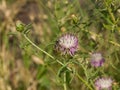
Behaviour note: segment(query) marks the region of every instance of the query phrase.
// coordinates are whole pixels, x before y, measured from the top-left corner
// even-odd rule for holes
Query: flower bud
[[[24,28],[25,26],[22,22],[18,21],[16,23],[16,30],[20,32],[24,31]]]

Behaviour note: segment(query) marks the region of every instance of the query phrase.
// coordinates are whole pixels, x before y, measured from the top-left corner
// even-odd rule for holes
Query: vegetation
[[[119,78],[120,70],[120,34],[120,0],[0,0],[0,90],[99,90],[104,89],[111,90],[120,90],[120,76]],[[78,39],[78,43],[73,41]]]

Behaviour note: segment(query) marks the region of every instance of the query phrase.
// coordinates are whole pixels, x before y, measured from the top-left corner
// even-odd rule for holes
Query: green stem
[[[64,90],[67,90],[66,79],[66,71],[64,74],[64,85],[63,83]]]
[[[115,17],[114,16],[110,8],[108,8],[108,11],[114,24],[116,23]]]
[[[110,41],[108,42],[116,46],[120,47],[120,44],[117,43],[113,41]]]
[[[108,12],[110,15],[111,19],[115,25],[116,21],[114,15],[115,14],[113,14],[111,9],[106,1],[107,0],[104,0],[104,2],[107,8]]]
[[[93,88],[81,77],[77,72],[76,75],[79,79],[80,80],[91,90],[93,90]]]
[[[24,35],[25,39],[29,42],[35,47],[42,52],[50,57],[50,58],[55,59],[54,57],[39,47],[30,40],[26,35],[25,33]]]
[[[30,40],[26,35],[27,34],[23,34],[24,38],[31,44],[36,48],[42,52],[47,55],[54,60],[55,60],[55,58],[51,55],[39,47]],[[64,64],[58,60],[56,59],[56,60],[60,65],[64,66]],[[73,71],[68,67],[66,68],[70,71]]]

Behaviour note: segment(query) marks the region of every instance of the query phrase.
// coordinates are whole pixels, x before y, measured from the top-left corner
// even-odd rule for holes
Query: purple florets
[[[59,38],[57,41],[56,46],[56,50],[61,52],[63,54],[68,54],[72,56],[72,54],[73,56],[76,51],[77,51],[78,45],[78,39],[75,35],[67,33],[68,34],[65,34],[60,37]]]
[[[94,67],[98,67],[102,66],[105,61],[102,55],[100,54],[102,53],[94,53],[93,55],[92,53],[91,60],[91,65]]]
[[[96,80],[95,83],[95,89],[98,90],[105,90],[103,89],[108,90],[112,90],[112,84],[113,82],[111,78],[100,78]]]

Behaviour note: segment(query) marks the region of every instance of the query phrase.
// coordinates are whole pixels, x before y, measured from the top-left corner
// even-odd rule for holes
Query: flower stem
[[[117,43],[113,41],[110,41],[108,42],[116,46],[120,47],[120,44]]]
[[[64,74],[64,85],[63,83],[64,90],[67,90],[66,79],[66,71]]]
[[[50,58],[55,59],[54,57],[39,47],[30,40],[26,35],[25,33],[24,35],[25,39],[35,47],[42,52],[50,57]]]
[[[93,90],[93,88],[81,77],[77,72],[76,75],[79,79],[80,80],[91,90]]]
[[[27,34],[23,34],[24,38],[31,44],[36,48],[48,56],[52,59],[55,60],[55,57],[54,57],[39,47],[30,40],[26,35]],[[58,60],[56,58],[56,60],[60,65],[64,66],[64,64]],[[69,67],[65,67],[70,71],[72,71]]]
[[[109,5],[107,1],[106,3],[106,0],[104,0],[105,6],[106,4],[107,9],[112,21],[113,21],[114,24],[116,24],[116,22],[113,12],[112,14],[112,10]]]

